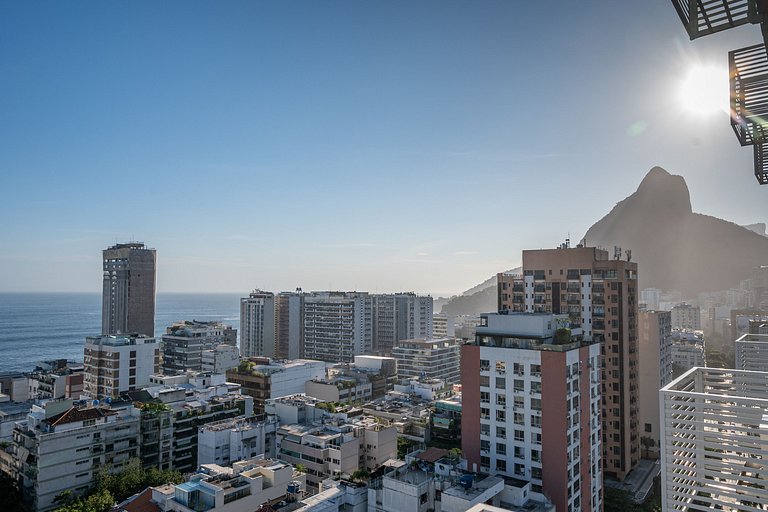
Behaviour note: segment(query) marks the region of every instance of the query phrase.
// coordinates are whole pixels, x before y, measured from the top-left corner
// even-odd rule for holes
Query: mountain
[[[497,276],[495,275],[485,281],[465,291],[460,295],[451,297],[448,301],[441,305],[441,312],[450,316],[469,315],[477,315],[481,313],[496,311],[498,306],[497,299]],[[507,273],[522,274],[522,267],[517,267],[507,271]]]
[[[692,212],[689,190],[683,178],[669,173],[660,167],[655,167],[650,170],[634,193],[617,204],[606,216],[590,227],[585,236],[588,245],[606,247],[612,255],[614,245],[631,250],[633,261],[638,262],[639,288],[655,287],[664,290],[676,289],[682,291],[684,297],[695,297],[698,293],[724,290],[738,285],[740,280],[750,277],[753,267],[768,264],[768,238],[739,225],[714,217]]]

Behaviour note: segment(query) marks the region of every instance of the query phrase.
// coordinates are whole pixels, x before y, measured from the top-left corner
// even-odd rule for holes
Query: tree
[[[306,466],[300,463],[295,465],[295,470],[300,473],[306,473],[307,471]]]
[[[352,473],[351,477],[353,481],[364,482],[368,480],[370,476],[370,471],[366,468],[360,468]]]
[[[560,328],[555,331],[555,343],[559,345],[566,344],[570,342],[571,338],[571,333],[570,329],[566,328]]]
[[[654,448],[656,444],[654,439],[650,437],[645,437],[645,436],[640,438],[641,444],[644,447],[646,451],[646,458],[648,458],[648,456],[650,448]]]
[[[108,512],[114,506],[116,501],[109,491],[103,490],[84,498],[76,499],[70,503],[56,509],[55,512]]]

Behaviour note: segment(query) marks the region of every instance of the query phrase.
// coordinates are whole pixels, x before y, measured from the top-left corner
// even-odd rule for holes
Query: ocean
[[[0,372],[33,370],[39,361],[64,358],[82,361],[85,336],[101,334],[101,293],[0,293]],[[158,337],[164,333],[166,327],[179,320],[221,321],[239,329],[239,294],[186,294],[160,293],[156,299],[155,333]]]

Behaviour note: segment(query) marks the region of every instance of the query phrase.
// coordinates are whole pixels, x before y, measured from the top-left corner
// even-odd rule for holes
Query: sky
[[[32,2],[1,0],[0,5],[0,291],[100,291],[102,249],[117,242],[139,240],[158,250],[158,292],[226,292],[330,289],[381,292],[407,290],[440,295],[461,292],[497,273],[520,265],[522,249],[555,247],[569,236],[575,241],[633,190],[655,164],[686,178],[694,210],[741,224],[768,221],[768,187],[760,187],[753,176],[751,148],[740,148],[724,111],[705,115],[681,107],[678,90],[687,73],[696,63],[727,68],[727,51],[760,42],[759,27],[748,25],[690,42],[669,0],[556,2],[354,1],[237,2],[233,1]]]

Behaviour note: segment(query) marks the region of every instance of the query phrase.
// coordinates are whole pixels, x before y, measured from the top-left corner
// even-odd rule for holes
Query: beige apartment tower
[[[572,324],[581,326],[585,340],[593,340],[602,342],[603,450],[604,471],[606,476],[623,480],[638,462],[640,454],[639,425],[637,298],[637,264],[625,257],[620,248],[615,248],[611,256],[607,250],[580,245],[572,248],[565,244],[558,249],[523,250],[523,275],[498,274],[498,311],[568,314]]]
[[[154,337],[156,270],[156,250],[147,248],[143,243],[132,242],[114,245],[103,251],[102,335],[137,334]]]

